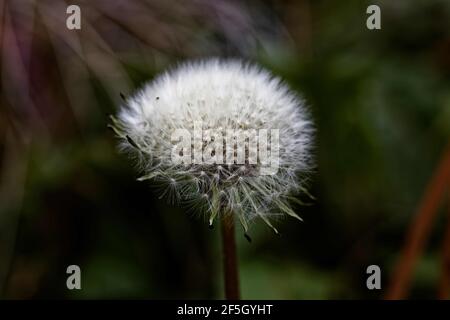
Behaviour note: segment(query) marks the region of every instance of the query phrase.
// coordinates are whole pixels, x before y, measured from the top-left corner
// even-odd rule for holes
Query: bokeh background
[[[187,59],[207,57],[241,57],[259,63],[283,78],[308,101],[317,127],[316,144],[317,171],[311,184],[312,205],[295,208],[305,221],[286,219],[275,222],[282,235],[277,236],[261,222],[251,225],[252,243],[248,243],[237,229],[242,297],[249,299],[380,299],[386,295],[410,224],[450,138],[450,1],[443,0],[391,1],[328,1],[324,0],[272,1],[154,1],[120,0],[62,1],[4,0],[0,2],[0,297],[8,299],[51,298],[74,299],[134,298],[223,298],[219,228],[208,230],[205,220],[159,199],[149,183],[136,182],[138,175],[128,158],[117,152],[115,136],[107,129],[108,115],[115,113],[121,102],[120,93],[127,95],[165,69]],[[444,236],[449,220],[448,196],[442,196],[429,233],[414,269],[407,298],[434,298],[442,285]],[[66,267],[74,263],[82,267],[82,290],[66,290]],[[373,31],[366,29],[366,7],[372,3],[381,7],[382,29]],[[373,263],[382,269],[382,289],[370,291],[366,288],[366,268]],[[81,30],[66,29],[67,5],[78,4],[81,9]]]

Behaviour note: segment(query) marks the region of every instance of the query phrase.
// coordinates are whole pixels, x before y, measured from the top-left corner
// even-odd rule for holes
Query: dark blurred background
[[[115,113],[121,102],[120,93],[127,95],[165,69],[187,59],[215,56],[246,58],[261,64],[283,78],[309,102],[317,128],[316,143],[317,172],[310,190],[316,199],[310,205],[296,208],[304,223],[289,218],[274,222],[282,234],[278,237],[262,223],[254,223],[249,230],[254,242],[248,244],[239,228],[237,232],[242,296],[248,299],[379,299],[385,295],[403,246],[406,233],[424,192],[450,137],[450,2],[445,0],[390,1],[327,1],[323,0],[273,1],[143,1],[131,0],[59,1],[8,0],[0,2],[0,64],[0,297],[10,299],[46,298],[81,299],[116,298],[223,298],[219,228],[209,230],[203,218],[160,200],[150,184],[136,181],[138,174],[125,156],[117,152],[117,140],[107,128],[109,114]],[[425,247],[415,266],[408,298],[435,298],[441,277],[442,244],[450,210],[448,205],[441,205]],[[366,289],[366,267],[373,263],[382,269],[382,290]],[[80,265],[82,290],[67,290],[66,285],[66,267],[72,264]],[[372,3],[381,7],[382,30],[368,30],[366,9]],[[81,7],[81,30],[68,30],[66,8],[71,3]]]

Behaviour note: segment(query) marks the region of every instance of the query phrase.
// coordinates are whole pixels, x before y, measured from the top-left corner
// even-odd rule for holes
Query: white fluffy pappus
[[[311,155],[313,126],[303,101],[278,78],[257,66],[236,60],[223,60],[214,59],[183,64],[159,76],[127,99],[111,126],[121,139],[121,147],[136,158],[140,169],[144,175],[137,180],[153,179],[165,185],[164,195],[200,209],[206,212],[210,225],[218,215],[235,214],[247,232],[249,221],[258,216],[276,232],[270,218],[276,215],[286,214],[301,220],[289,204],[297,199],[293,196],[300,191],[307,193],[305,184],[312,169]],[[224,134],[230,130],[278,130],[278,156],[277,171],[273,174],[259,175],[260,163],[179,163],[175,163],[172,158],[174,143],[172,135],[175,130],[182,129],[192,132],[196,123],[201,123],[204,139],[208,131],[215,130]],[[204,149],[207,143],[202,140]]]

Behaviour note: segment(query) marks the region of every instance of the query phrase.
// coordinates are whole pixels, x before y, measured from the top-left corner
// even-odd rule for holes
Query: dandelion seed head
[[[218,212],[234,212],[244,225],[254,217],[260,217],[271,226],[267,218],[280,213],[295,215],[289,204],[290,197],[305,188],[305,182],[312,168],[311,154],[313,126],[303,101],[278,78],[259,67],[238,61],[213,60],[184,64],[159,76],[127,99],[113,124],[122,137],[121,147],[136,158],[140,169],[146,177],[158,179],[178,189],[176,193],[179,200],[190,203],[207,199],[205,212],[211,216],[216,216]],[[174,145],[171,136],[177,128],[192,133],[197,123],[201,123],[203,135],[200,139],[208,138],[213,143],[222,143],[223,139],[211,136],[214,129],[225,137],[228,131],[243,132],[277,129],[279,133],[278,169],[274,175],[260,175],[261,163],[252,164],[248,163],[174,163],[172,156]],[[231,155],[236,156],[245,147],[238,145]],[[268,152],[274,152],[272,144],[267,146]],[[244,154],[250,156],[250,152],[244,150]],[[208,145],[203,141],[202,149]],[[211,154],[219,156],[214,150]]]

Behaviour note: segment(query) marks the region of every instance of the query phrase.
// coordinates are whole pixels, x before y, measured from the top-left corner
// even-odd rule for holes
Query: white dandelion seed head
[[[141,180],[152,178],[166,185],[165,192],[169,198],[175,198],[204,210],[212,223],[215,217],[226,212],[236,214],[246,230],[248,222],[255,217],[260,217],[273,228],[268,218],[275,214],[287,214],[298,218],[289,203],[295,193],[305,189],[304,183],[312,167],[311,152],[313,127],[303,101],[295,94],[277,77],[258,67],[235,60],[225,61],[215,59],[193,63],[187,63],[161,75],[146,85],[133,96],[128,99],[113,122],[113,127],[122,140],[121,147],[135,156],[144,175]],[[261,163],[174,163],[172,156],[174,143],[171,137],[175,129],[193,133],[196,123],[201,123],[203,135],[202,139],[209,139],[210,131],[215,130],[225,135],[227,130],[242,131],[278,129],[278,142],[277,169],[274,174],[260,174]]]

